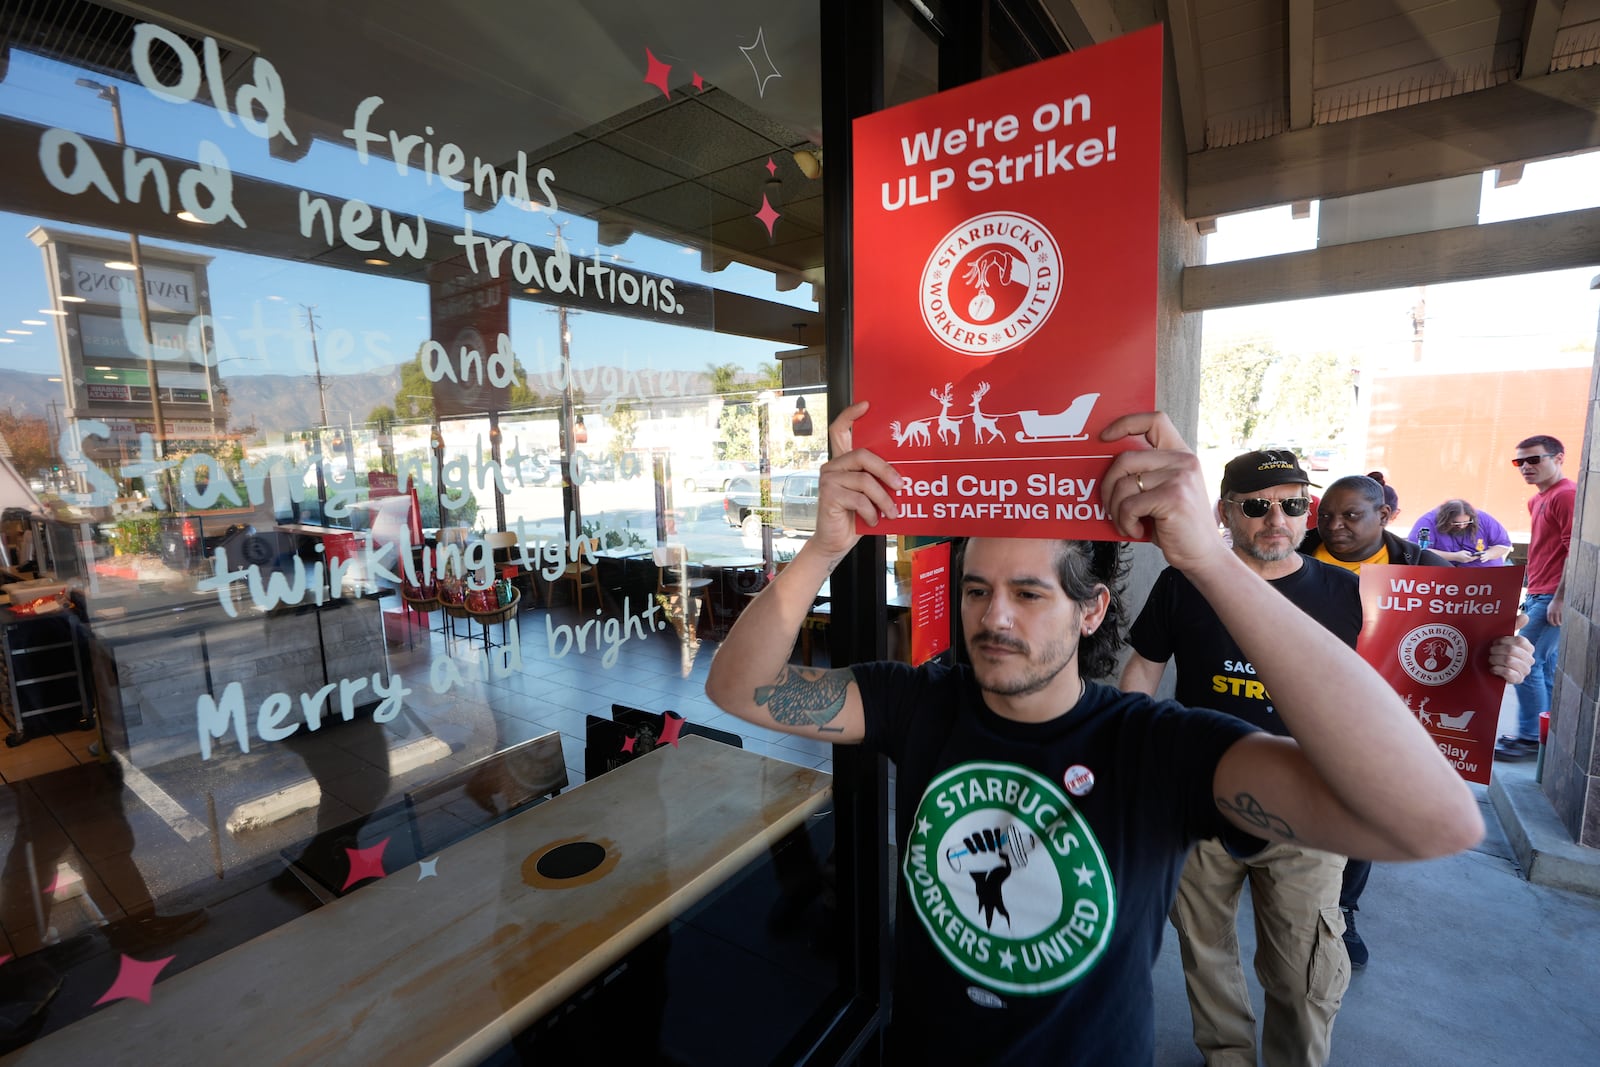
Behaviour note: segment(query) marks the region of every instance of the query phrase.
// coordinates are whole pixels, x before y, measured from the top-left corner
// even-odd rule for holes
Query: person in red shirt
[[[1529,620],[1520,633],[1534,645],[1534,667],[1516,687],[1518,702],[1518,733],[1500,736],[1494,753],[1502,760],[1524,760],[1536,756],[1539,742],[1539,715],[1550,707],[1563,610],[1564,592],[1563,577],[1573,529],[1576,484],[1562,474],[1564,451],[1561,441],[1548,435],[1536,435],[1519,442],[1513,462],[1526,483],[1536,487],[1537,493],[1529,502],[1532,524],[1525,579],[1526,595],[1522,608]]]

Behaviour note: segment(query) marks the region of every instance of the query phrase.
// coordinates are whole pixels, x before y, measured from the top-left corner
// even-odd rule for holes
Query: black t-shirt
[[[1176,657],[1175,699],[1184,705],[1213,708],[1236,716],[1275,734],[1289,734],[1253,668],[1203,596],[1178,570],[1169,567],[1161,573],[1129,634],[1129,644],[1141,657],[1159,664]],[[1302,565],[1295,573],[1268,583],[1350,647],[1354,647],[1363,621],[1358,579],[1352,572],[1302,556]],[[1305,668],[1313,671],[1317,665],[1308,663]]]
[[[1262,844],[1228,824],[1215,807],[1212,778],[1220,756],[1251,727],[1233,718],[1090,684],[1078,705],[1048,723],[1014,723],[987,709],[970,668],[876,663],[853,666],[865,708],[866,746],[896,761],[896,835],[901,857],[896,937],[893,1063],[1141,1064],[1154,1057],[1152,969],[1181,864],[1193,841],[1219,835],[1248,853]]]

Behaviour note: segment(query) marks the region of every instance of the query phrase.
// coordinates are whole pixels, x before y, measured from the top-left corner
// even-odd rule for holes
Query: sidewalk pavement
[[[1522,815],[1539,813],[1532,761],[1497,765],[1492,787],[1474,786],[1489,834],[1476,849],[1437,861],[1375,865],[1358,914],[1359,930],[1372,955],[1368,967],[1355,972],[1334,1029],[1330,1064],[1369,1067],[1491,1067],[1586,1067],[1600,1060],[1600,1015],[1594,1000],[1600,985],[1600,897],[1527,881],[1489,794],[1514,797]],[[1194,1046],[1178,948],[1169,929],[1154,974],[1156,1006],[1156,1064],[1191,1067],[1202,1062]],[[1263,1011],[1261,994],[1251,966],[1256,940],[1246,892],[1239,927],[1241,950],[1259,1021]],[[1574,863],[1600,867],[1600,849],[1573,852]],[[1529,818],[1519,818],[1510,835],[1528,834]]]

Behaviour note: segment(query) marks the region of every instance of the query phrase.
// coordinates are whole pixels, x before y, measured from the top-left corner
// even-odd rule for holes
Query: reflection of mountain
[[[224,375],[221,380],[228,393],[228,427],[233,430],[253,426],[262,434],[300,430],[317,424],[321,419],[314,378],[308,375]],[[619,392],[621,400],[642,404],[641,398],[653,398],[657,409],[679,403],[703,403],[711,388],[708,376],[701,371],[667,372],[606,366],[581,366],[574,371],[574,383],[590,406],[599,404],[610,390]],[[374,371],[323,377],[329,426],[362,425],[373,408],[393,404],[401,386],[401,364]],[[60,411],[61,387],[42,373],[8,372],[0,381],[0,403],[18,415],[45,416],[50,400],[55,400]],[[553,398],[559,393],[556,374],[534,375],[528,385],[541,396]],[[755,375],[737,374],[735,384],[755,389]],[[130,404],[129,417],[145,416],[147,409]],[[167,418],[205,415],[185,409],[179,417],[169,409]]]
[[[225,376],[222,380],[230,396],[229,415],[230,430],[254,425],[263,433],[299,430],[316,425],[321,419],[315,378],[308,375],[274,375]],[[399,365],[381,370],[355,374],[325,375],[323,379],[328,424],[332,426],[361,425],[373,408],[393,404],[400,382]]]
[[[222,382],[229,395],[228,424],[231,429],[253,425],[265,432],[300,429],[314,425],[321,419],[314,378],[303,375],[268,375],[250,376],[224,375]],[[346,425],[351,418],[358,425],[374,407],[392,403],[399,384],[399,370],[397,366],[374,372],[324,377],[329,425]],[[0,381],[0,404],[19,415],[45,416],[50,401],[55,400],[60,412],[62,395],[60,383],[47,381],[51,375],[9,371]],[[166,418],[206,418],[205,407],[168,407]],[[148,417],[148,406],[128,405],[128,417]]]

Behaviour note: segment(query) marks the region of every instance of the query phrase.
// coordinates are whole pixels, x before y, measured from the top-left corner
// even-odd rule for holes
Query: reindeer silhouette
[[[984,443],[984,432],[988,432],[990,442],[1005,440],[1005,435],[997,429],[997,417],[984,414],[980,409],[980,401],[990,390],[990,382],[981,382],[977,390],[971,394],[971,415],[974,426],[975,443]]]
[[[938,417],[938,434],[942,444],[959,444],[960,438],[961,422],[949,416],[950,406],[953,399],[953,382],[947,382],[943,392],[930,389],[930,395],[940,403],[942,409]]]
[[[931,445],[931,435],[928,425],[928,420],[924,419],[911,422],[902,433],[900,421],[890,421],[890,431],[896,445],[903,447],[908,443]]]

